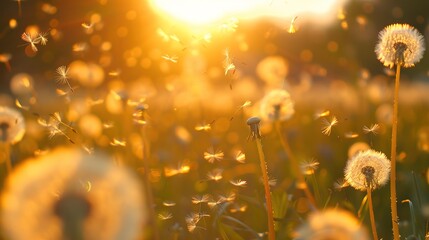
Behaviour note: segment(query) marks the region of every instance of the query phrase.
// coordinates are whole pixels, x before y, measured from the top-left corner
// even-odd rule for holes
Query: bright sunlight
[[[203,25],[218,21],[227,17],[251,18],[266,17],[273,17],[283,19],[289,19],[294,16],[307,14],[316,15],[327,15],[332,12],[335,6],[338,6],[346,1],[336,0],[307,0],[297,1],[275,0],[237,0],[233,1],[227,0],[150,0],[151,4],[157,12],[166,14],[176,20],[180,20],[193,25]],[[324,16],[324,19],[330,19],[330,16]]]

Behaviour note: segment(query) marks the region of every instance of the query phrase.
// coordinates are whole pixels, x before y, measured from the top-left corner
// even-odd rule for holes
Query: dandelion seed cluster
[[[21,240],[28,240],[63,239],[62,226],[61,221],[55,213],[56,206],[63,196],[82,196],[90,205],[90,213],[84,221],[83,231],[85,239],[117,240],[134,239],[139,235],[140,228],[147,218],[147,211],[144,207],[145,202],[141,191],[141,187],[136,178],[126,170],[114,165],[112,160],[98,154],[87,155],[79,150],[60,148],[36,159],[29,159],[8,177],[1,199],[1,216],[3,229],[8,239]]]
[[[370,239],[368,235],[367,230],[361,226],[358,219],[348,212],[340,209],[329,209],[322,212],[317,212],[310,215],[306,223],[300,226],[297,231],[295,240],[324,240],[328,239],[355,240],[368,240]]]
[[[260,112],[262,119],[270,121],[282,121],[290,119],[293,115],[295,111],[294,108],[294,104],[289,93],[285,90],[281,89],[276,89],[268,93],[261,101]]]
[[[404,67],[413,67],[423,56],[425,49],[425,45],[423,36],[413,27],[407,24],[393,24],[384,28],[379,34],[379,41],[376,46],[375,51],[379,60],[383,63],[383,65],[391,68],[395,65],[399,64]]]
[[[367,150],[361,151],[356,154],[350,159],[348,161],[345,170],[345,179],[349,185],[358,190],[366,191],[368,186],[373,190],[378,188],[386,184],[389,179],[390,167],[390,162],[387,158],[383,153],[369,149]]]
[[[25,133],[25,122],[23,117],[21,113],[13,108],[5,107],[0,107],[0,141],[7,143],[14,144],[20,141],[23,137]]]

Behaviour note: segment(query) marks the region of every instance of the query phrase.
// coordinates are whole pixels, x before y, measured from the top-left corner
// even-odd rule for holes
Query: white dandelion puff
[[[23,137],[25,133],[26,128],[24,119],[21,113],[13,108],[5,107],[0,107],[0,142],[11,143],[9,144],[14,144],[20,141]]]
[[[376,189],[386,184],[389,179],[390,167],[390,162],[384,153],[378,152],[371,149],[359,152],[352,157],[352,158],[348,160],[345,170],[345,179],[349,185],[358,190],[366,191],[368,186],[372,190]]]
[[[282,121],[290,119],[294,113],[294,104],[289,93],[285,90],[281,89],[273,90],[266,95],[264,97],[261,101],[260,110],[261,116],[264,120],[275,121]]]
[[[63,148],[55,150],[47,154],[34,159],[28,159],[8,176],[1,198],[1,207],[2,227],[7,239],[78,239],[68,235],[74,224],[81,224],[80,230],[82,235],[80,239],[137,239],[140,234],[140,227],[146,223],[149,211],[145,209],[146,203],[137,177],[127,170],[116,165],[104,155],[96,154],[89,155],[80,150]]]
[[[298,228],[295,240],[332,239],[355,240],[370,240],[368,233],[365,228],[363,228],[358,219],[352,214],[344,210],[338,209],[327,209],[327,210],[315,212],[309,216],[309,219],[302,225]]]
[[[407,24],[393,24],[384,28],[379,34],[379,41],[375,49],[377,57],[384,66],[392,68],[396,63],[406,68],[414,66],[423,56],[425,49],[424,37],[413,27]]]

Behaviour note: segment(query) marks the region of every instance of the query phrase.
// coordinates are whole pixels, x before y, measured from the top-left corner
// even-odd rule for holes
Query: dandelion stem
[[[269,182],[267,170],[267,165],[265,159],[264,153],[263,152],[261,140],[258,138],[256,138],[256,143],[258,151],[263,179],[265,192],[266,203],[268,218],[268,239],[270,240],[274,240],[275,238],[274,222],[273,211],[271,196]]]
[[[9,141],[8,140],[8,131],[9,125],[3,123],[1,124],[0,125],[0,137],[1,135],[0,144],[1,150],[2,150],[0,154],[0,160],[4,161],[6,165],[7,172],[9,175],[12,170],[12,165],[10,155],[10,147],[11,145]]]
[[[306,182],[303,174],[295,157],[293,154],[291,149],[286,138],[283,137],[280,130],[281,129],[280,122],[278,121],[276,122],[275,123],[275,128],[281,143],[284,149],[290,160],[292,167],[293,171],[296,173],[298,180],[298,184],[299,188],[302,188],[305,194],[312,206],[316,209],[315,199],[310,191]]]
[[[399,87],[400,83],[400,74],[401,64],[397,64],[396,72],[395,85],[393,107],[392,127],[391,150],[391,155],[390,190],[391,194],[390,199],[391,204],[392,224],[393,234],[394,240],[399,240],[399,232],[397,208],[396,189],[396,158],[397,134],[398,112]]]
[[[154,239],[158,240],[160,238],[156,221],[156,216],[155,211],[153,205],[155,207],[153,194],[149,178],[150,171],[148,161],[149,161],[150,151],[150,145],[147,136],[146,126],[142,126],[141,129],[142,137],[143,141],[142,152],[142,158],[143,156],[142,162],[144,170],[143,178],[143,182],[145,186],[146,192],[146,196],[148,203],[150,211],[151,218],[150,225],[152,225],[152,230],[151,235]]]
[[[12,169],[12,164],[10,154],[10,145],[9,143],[5,143],[3,148],[4,152],[3,154],[4,154],[6,165],[8,176],[11,173]]]
[[[367,189],[367,195],[369,208],[370,218],[371,225],[373,237],[374,240],[378,240],[379,239],[377,233],[375,222],[374,212],[373,207],[372,199],[372,195],[370,186],[368,186]]]

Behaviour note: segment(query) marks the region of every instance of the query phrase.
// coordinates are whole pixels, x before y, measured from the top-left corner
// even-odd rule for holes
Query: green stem
[[[278,136],[283,147],[285,151],[288,156],[292,166],[293,171],[295,172],[298,179],[298,187],[303,189],[304,192],[309,201],[315,210],[316,208],[315,200],[312,194],[309,189],[299,165],[288,143],[287,139],[282,136],[280,129],[281,129],[280,122],[275,122],[275,128]]]
[[[391,150],[391,162],[390,185],[390,190],[391,194],[390,199],[391,205],[392,223],[392,227],[394,240],[399,240],[400,238],[398,222],[399,221],[397,212],[396,183],[396,157],[397,135],[398,113],[399,86],[400,84],[400,71],[401,65],[397,64],[396,72],[395,85],[393,107],[392,127]]]
[[[271,240],[275,240],[274,219],[273,214],[273,210],[271,196],[269,182],[267,170],[267,165],[265,159],[264,153],[263,152],[261,140],[258,138],[256,138],[256,143],[258,151],[260,162],[261,169],[263,178],[265,194],[267,211],[268,217],[268,239]]]
[[[368,187],[367,188],[368,203],[369,207],[370,219],[372,231],[373,237],[374,240],[378,240],[379,239],[377,233],[375,222],[374,212],[373,207],[372,198],[371,189],[372,188]]]

